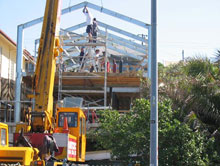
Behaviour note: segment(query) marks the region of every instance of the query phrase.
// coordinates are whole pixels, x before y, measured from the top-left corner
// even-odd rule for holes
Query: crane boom
[[[35,93],[35,105],[34,109],[35,109],[32,113],[32,117],[33,121],[32,126],[32,131],[39,132],[50,131],[54,128],[53,125],[53,94],[54,82],[56,66],[56,58],[61,50],[59,43],[59,36],[61,9],[61,0],[47,0],[44,17],[43,25],[41,35],[37,61],[33,85],[33,89]]]

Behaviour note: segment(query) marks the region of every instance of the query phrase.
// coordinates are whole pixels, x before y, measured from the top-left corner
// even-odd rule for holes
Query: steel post
[[[148,29],[148,78],[151,79],[151,56],[152,58],[151,51],[151,26],[149,26]]]
[[[151,0],[151,32],[152,30],[151,37],[151,54],[152,52],[151,61],[151,106],[150,125],[150,166],[158,166],[158,73],[157,54],[157,1],[155,0]]]
[[[23,25],[19,25],[17,28],[17,48],[16,65],[16,80],[15,97],[15,110],[14,112],[15,122],[19,122],[20,120],[21,102],[20,104],[21,89],[22,73],[22,64],[23,48]]]
[[[105,69],[104,84],[104,107],[108,106],[107,105],[107,37],[108,33],[106,28],[106,32],[105,47]]]

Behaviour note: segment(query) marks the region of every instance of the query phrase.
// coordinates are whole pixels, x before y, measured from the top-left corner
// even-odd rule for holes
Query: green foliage
[[[181,62],[175,65],[165,67],[161,64],[158,64],[159,74],[159,107],[159,164],[163,166],[168,165],[179,165],[177,166],[186,165],[208,165],[213,166],[220,165],[220,108],[220,77],[219,64],[213,64],[206,58],[197,57],[189,59],[185,62]],[[112,150],[112,154],[119,159],[128,163],[141,160],[141,164],[145,165],[149,164],[150,125],[149,121],[150,117],[150,105],[148,100],[141,99],[136,101],[131,112],[127,114],[121,115],[116,111],[102,111],[101,125],[95,134],[99,142],[104,148]],[[142,77],[142,96],[149,99],[150,81]],[[168,99],[172,100],[172,104]]]
[[[192,58],[188,59],[186,64],[188,64],[184,66],[184,69],[187,75],[190,76],[194,77],[200,74],[206,75],[207,74],[211,72],[213,72],[213,66],[207,58],[197,57]]]
[[[220,81],[219,66],[210,62],[207,58],[202,58],[199,57],[195,58],[190,58],[185,63],[181,62],[175,65],[169,66],[165,68],[161,71],[159,71],[159,79],[163,86],[159,88],[159,94],[161,99],[169,98],[174,102],[173,106],[178,112],[179,116],[177,116],[177,119],[188,124],[192,130],[204,135],[207,143],[209,145],[204,148],[207,150],[209,149],[208,156],[210,165],[215,165],[219,164],[220,160],[216,156],[220,155],[220,150],[219,146],[213,146],[213,144],[219,145],[220,141],[220,135],[219,131],[220,123]],[[212,137],[213,141],[214,142],[210,143],[209,137]]]
[[[137,161],[140,161],[142,165],[149,165],[150,134],[150,104],[148,100],[142,99],[138,99],[135,103],[131,112],[121,115],[116,111],[101,111],[101,119],[100,117],[101,126],[97,130],[95,134],[97,138],[97,140],[103,147],[112,151],[113,156],[117,157],[120,160],[130,163]],[[174,117],[178,116],[178,112],[171,109],[171,105],[170,101],[165,101],[159,104],[158,108],[159,110],[159,165],[176,165],[180,166],[182,165],[186,166],[189,165],[200,166],[208,164],[208,159],[207,155],[202,155],[205,150],[204,147],[204,137],[200,133],[194,132],[190,129],[188,125],[182,123]]]

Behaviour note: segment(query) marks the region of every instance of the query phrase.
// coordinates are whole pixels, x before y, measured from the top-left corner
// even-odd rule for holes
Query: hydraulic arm
[[[39,132],[50,131],[54,129],[53,122],[53,94],[54,82],[56,66],[56,58],[61,50],[59,42],[59,34],[61,10],[61,0],[47,0],[46,5],[43,24],[41,35],[37,61],[35,73],[34,77],[33,88],[35,96],[34,95],[35,101],[35,106],[32,112],[32,117],[31,130],[35,132]]]

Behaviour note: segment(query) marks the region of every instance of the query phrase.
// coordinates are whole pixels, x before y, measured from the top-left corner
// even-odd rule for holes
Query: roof
[[[15,42],[5,33],[0,29],[0,34],[3,36],[11,43],[15,46],[17,46]]]
[[[34,59],[31,55],[29,51],[25,49],[23,49],[23,54],[25,57],[25,58],[29,60],[33,63],[35,63],[34,60]],[[4,37],[11,43],[15,46],[17,47],[17,44],[5,33],[0,29],[0,34]]]

